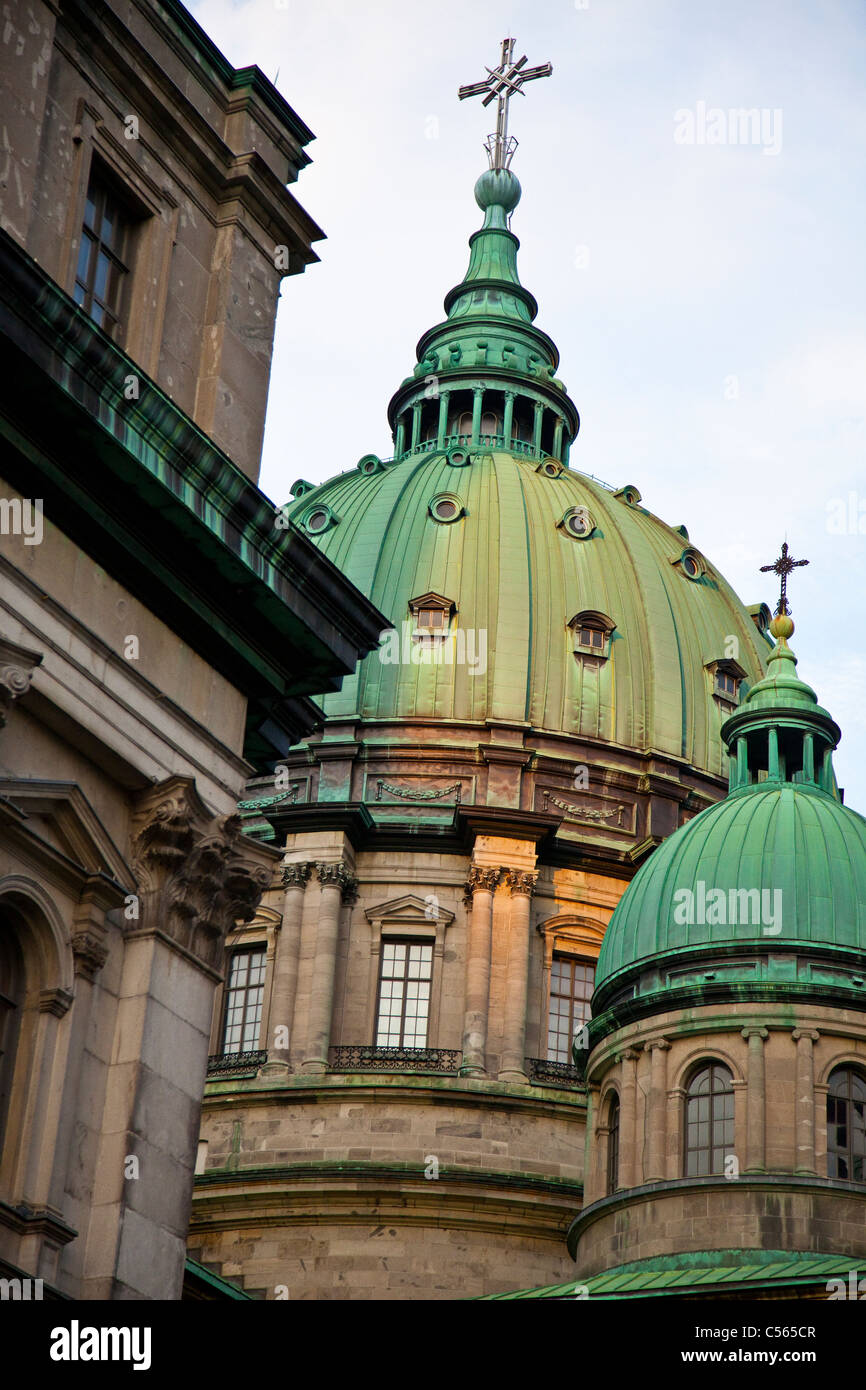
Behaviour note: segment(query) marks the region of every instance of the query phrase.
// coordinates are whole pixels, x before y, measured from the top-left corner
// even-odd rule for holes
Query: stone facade
[[[259,1054],[245,1078],[212,1070],[206,1091],[190,1238],[190,1254],[260,1297],[323,1298],[443,1298],[476,1295],[570,1277],[564,1234],[582,1193],[586,1100],[575,1075],[527,1076],[527,1059],[545,1058],[550,962],[554,947],[592,960],[624,883],[615,878],[539,866],[533,841],[479,834],[471,855],[356,849],[350,833],[335,829],[286,835],[282,892],[265,894],[257,916],[227,940],[229,952],[254,945],[266,948],[267,969]],[[388,940],[429,942],[433,949],[428,1063],[413,1075],[411,1057],[381,1061],[374,1075],[364,1054],[374,1040],[381,951]],[[225,1000],[216,999],[211,1047],[215,1062],[221,1050]]]
[[[866,1255],[862,1185],[827,1178],[827,1098],[830,1074],[840,1065],[866,1066],[866,1015],[857,1010],[802,1003],[798,1007],[731,1003],[724,1007],[662,1012],[613,1032],[594,1050],[587,1078],[591,1159],[586,1173],[585,1204],[569,1235],[580,1275],[655,1256],[712,1249],[721,1244],[736,1249],[813,1251]],[[730,1069],[734,1095],[734,1137],[724,1177],[684,1178],[684,1125],[686,1085],[695,1068],[714,1060]],[[615,1191],[608,1191],[608,1152],[612,1096],[619,1101],[619,1158]]]
[[[258,476],[280,279],[317,259],[310,243],[324,235],[285,187],[310,160],[303,150],[313,135],[256,68],[234,71],[179,3],[71,3],[60,8],[43,0],[29,0],[10,9],[0,50],[0,83],[4,92],[4,178],[0,193],[0,224],[70,294],[74,287],[91,170],[122,191],[130,222],[128,309],[116,338],[127,353],[253,480]]]

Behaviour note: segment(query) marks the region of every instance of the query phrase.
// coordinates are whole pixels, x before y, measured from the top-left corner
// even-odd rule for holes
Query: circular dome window
[[[554,462],[548,461],[542,465],[540,471],[544,473],[547,476],[553,478],[558,477],[562,471],[561,466]]]
[[[317,535],[327,530],[331,525],[335,524],[335,519],[329,508],[320,506],[313,509],[305,518],[304,525],[307,532],[312,535]]]
[[[575,539],[586,539],[590,537],[595,528],[595,523],[587,508],[583,507],[576,507],[568,510],[561,519],[559,526],[571,537]]]
[[[468,466],[471,461],[469,451],[463,446],[457,445],[448,449],[446,455],[448,464],[453,467],[461,467]]]
[[[370,454],[361,458],[358,464],[358,470],[365,475],[373,474],[382,470],[384,466],[378,456]]]
[[[450,494],[440,494],[432,499],[429,504],[429,512],[432,518],[442,523],[454,522],[464,515],[464,508],[459,499]]]
[[[694,552],[688,551],[683,554],[680,562],[683,573],[691,580],[696,580],[700,578],[703,572],[703,568],[697,556]]]

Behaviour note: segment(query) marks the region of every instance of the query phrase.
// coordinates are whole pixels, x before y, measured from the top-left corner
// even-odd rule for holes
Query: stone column
[[[533,450],[535,455],[540,457],[544,404],[540,401],[534,401],[534,408]]]
[[[449,392],[443,390],[439,397],[439,410],[437,440],[437,448],[442,450],[445,446],[445,441],[447,433],[447,421],[449,402]]]
[[[509,391],[505,393],[505,400],[503,426],[503,433],[504,447],[510,449],[513,425],[513,412],[515,397],[515,392]]]
[[[740,1031],[748,1043],[748,1062],[746,1099],[747,1115],[745,1172],[764,1172],[766,1167],[765,1147],[766,1103],[765,1070],[763,1044],[768,1035],[767,1029],[760,1026],[747,1026]]]
[[[817,1172],[815,1148],[815,1101],[813,1044],[818,1040],[819,1032],[809,1029],[796,1029],[791,1033],[797,1047],[796,1071],[795,1126],[795,1173],[813,1174]]]
[[[483,388],[474,387],[472,426],[471,447],[476,449],[479,445],[481,416],[482,412],[483,394]]]
[[[305,889],[313,867],[308,861],[283,865],[282,880],[284,888],[282,923],[277,944],[269,1016],[270,1033],[267,1062],[262,1068],[262,1075],[286,1074],[291,1070],[290,1055],[299,959],[301,926]]]
[[[537,873],[507,869],[506,879],[511,895],[510,907],[502,1057],[498,1076],[499,1080],[519,1084],[528,1084],[525,1068],[525,1046],[530,934],[530,900],[537,877]]]
[[[645,1182],[660,1181],[665,1178],[665,1154],[667,1070],[665,1054],[671,1046],[664,1037],[647,1041],[644,1050],[650,1054],[651,1070],[648,1123],[649,1139],[646,1171],[643,1176]]]
[[[465,1004],[463,1043],[462,1075],[486,1075],[486,1057],[493,904],[493,894],[500,877],[500,870],[472,865],[467,884],[467,900],[472,901],[466,962]]]
[[[395,436],[394,451],[395,459],[399,459],[403,452],[405,439],[405,422],[402,413],[398,420]]]
[[[310,993],[306,1048],[302,1071],[321,1074],[327,1071],[332,1017],[334,985],[342,902],[354,896],[356,881],[342,862],[317,864],[317,872],[321,887],[320,903]]]
[[[627,1048],[620,1055],[621,1071],[619,1176],[618,1189],[635,1187],[636,1145],[636,1069],[638,1054],[635,1049]]]
[[[670,1181],[683,1176],[683,1132],[686,1091],[681,1087],[674,1087],[667,1092],[666,1110],[667,1114],[666,1127],[666,1176]]]
[[[553,449],[553,455],[556,459],[561,461],[562,443],[563,439],[564,421],[562,417],[557,417],[555,423]]]

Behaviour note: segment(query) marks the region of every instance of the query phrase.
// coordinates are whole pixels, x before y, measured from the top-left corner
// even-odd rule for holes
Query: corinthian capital
[[[214,815],[202,802],[191,779],[174,776],[140,796],[133,818],[133,865],[142,905],[140,924],[142,930],[161,930],[208,965],[215,966],[220,959],[224,938],[237,923],[250,921],[254,916],[262,894],[271,881],[275,859],[274,851],[242,834],[239,815]]]
[[[357,897],[357,880],[342,862],[318,863],[316,867],[319,880],[323,887],[338,887],[341,893],[341,897],[344,903],[353,902]]]
[[[476,865],[471,865],[469,871],[465,891],[467,900],[471,899],[473,893],[478,889],[493,893],[499,881],[501,872],[499,868],[489,868]]]
[[[296,887],[304,889],[309,879],[314,865],[309,862],[286,863],[282,867],[282,883],[285,888]]]
[[[531,896],[538,877],[538,873],[511,869],[504,869],[505,881],[512,895],[522,895]]]

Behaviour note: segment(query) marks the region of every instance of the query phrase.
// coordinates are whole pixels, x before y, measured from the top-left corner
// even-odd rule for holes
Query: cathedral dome
[[[384,645],[322,703],[328,717],[374,719],[499,720],[666,753],[719,774],[724,767],[718,730],[731,705],[718,698],[714,670],[733,650],[744,677],[760,678],[767,642],[718,570],[690,546],[687,537],[643,508],[633,486],[615,492],[552,459],[524,455],[484,444],[408,454],[389,464],[342,475],[305,494],[289,507],[292,520],[306,528],[331,561],[391,619],[402,638],[412,624],[414,599],[433,594],[445,602],[456,648],[451,663],[414,648],[413,659]],[[467,660],[460,662],[462,632]]]
[[[866,982],[861,957],[866,948],[866,820],[840,802],[830,757],[841,734],[810,688],[796,676],[796,659],[786,643],[794,625],[784,612],[770,625],[779,642],[770,658],[768,676],[752,688],[739,710],[725,724],[721,733],[731,753],[731,789],[726,799],[704,811],[667,839],[641,868],[616,907],[602,943],[592,1010],[597,1019],[608,1009],[642,1012],[652,999],[686,990],[707,1000],[733,988],[738,997],[762,997],[782,989],[795,995],[828,985],[855,993],[866,1008]]]
[[[317,487],[297,482],[287,514],[393,623],[397,632],[322,704],[328,719],[500,722],[663,754],[718,777],[726,770],[718,731],[741,689],[760,678],[769,648],[759,614],[746,609],[714,566],[690,544],[685,527],[667,525],[644,507],[635,485],[612,488],[567,466],[579,415],[557,373],[559,354],[553,341],[533,324],[538,306],[517,278],[517,240],[507,224],[520,196],[520,182],[508,169],[490,168],[477,182],[475,192],[485,223],[471,238],[467,275],[445,298],[446,319],[421,337],[414,372],[401,383],[389,406],[395,458],[362,457],[357,467]],[[426,604],[441,616],[418,619]]]

